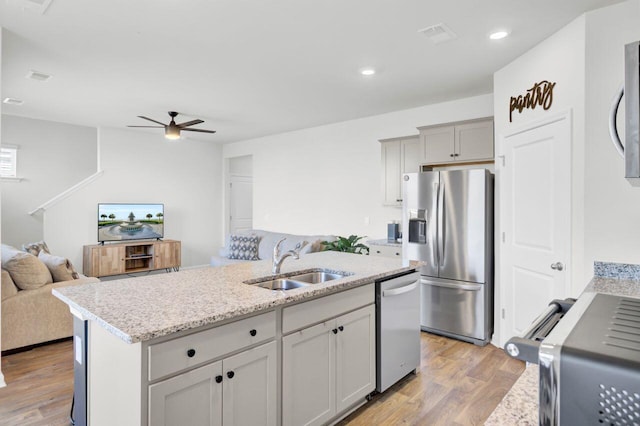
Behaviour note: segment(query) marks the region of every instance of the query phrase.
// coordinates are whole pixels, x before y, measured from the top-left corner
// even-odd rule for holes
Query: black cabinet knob
[[[250,333],[251,336],[256,336],[257,332],[257,330],[253,329],[251,329],[249,333]]]
[[[332,331],[335,335],[336,333],[337,335],[338,331],[337,329],[333,329]]]
[[[220,375],[216,376],[215,379],[216,383],[221,383],[223,381],[223,377]]]
[[[344,331],[344,326],[340,326],[338,327],[339,331],[342,331],[340,332]]]
[[[196,352],[195,349],[189,349],[187,352],[187,356],[191,358],[195,356]]]
[[[450,154],[450,157],[454,157],[454,154]]]
[[[227,371],[227,376],[230,380],[231,379],[234,377],[235,373],[233,371],[229,371],[228,373]]]

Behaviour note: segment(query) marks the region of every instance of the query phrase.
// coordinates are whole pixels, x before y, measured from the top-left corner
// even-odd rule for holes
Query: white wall
[[[587,35],[586,124],[585,181],[586,188],[584,205],[585,219],[585,271],[591,273],[594,260],[640,264],[640,188],[631,186],[624,178],[624,162],[612,145],[608,132],[608,117],[611,101],[624,79],[624,44],[640,40],[640,0],[633,0],[587,14]]]
[[[209,263],[209,257],[216,251],[221,239],[220,234],[222,186],[222,167],[221,146],[214,144],[190,140],[169,141],[160,135],[121,129],[101,128],[99,132],[99,144],[101,163],[104,174],[99,178],[49,209],[44,216],[44,238],[50,247],[56,247],[56,252],[69,258],[78,268],[82,263],[82,245],[97,244],[97,206],[98,202],[151,203],[165,203],[165,238],[182,240],[182,267],[205,265]]]
[[[640,0],[630,1],[590,12],[580,17],[534,48],[494,74],[495,121],[497,154],[501,151],[501,137],[526,123],[557,112],[571,110],[573,123],[572,148],[572,174],[571,215],[572,223],[571,294],[578,297],[592,276],[594,260],[640,263],[640,229],[637,218],[640,211],[640,188],[632,188],[623,178],[623,162],[613,147],[608,135],[608,111],[612,99],[623,78],[623,44],[640,39]],[[556,81],[553,105],[550,110],[524,110],[522,114],[514,113],[513,123],[509,123],[509,96],[521,94],[534,83],[544,79]],[[497,280],[496,307],[500,307],[500,282]],[[500,185],[500,172],[498,168],[496,183]],[[496,314],[496,325],[500,320]]]
[[[225,158],[253,155],[254,199],[254,228],[302,234],[355,234],[378,238],[386,237],[386,224],[392,220],[400,220],[400,208],[382,207],[381,178],[381,149],[378,140],[399,136],[418,134],[416,127],[427,125],[490,116],[494,113],[492,95],[480,96],[312,128],[224,145],[223,154]]]
[[[96,171],[96,129],[92,128],[7,115],[2,115],[2,144],[19,145],[17,165],[18,176],[23,179],[18,182],[2,180],[2,242],[20,248],[22,244],[41,240],[43,236],[43,219],[42,212],[32,215],[27,214],[58,194],[89,176]]]
[[[2,81],[1,77],[2,61],[2,27],[0,27],[0,82]],[[0,364],[0,387],[6,386],[1,368],[1,361]],[[0,119],[0,145],[2,142],[2,124]],[[1,219],[1,204],[2,206],[1,198],[1,194],[2,190],[0,186],[0,221]],[[0,83],[0,99],[5,99],[2,96],[2,87]],[[0,103],[0,118],[2,114],[2,103]],[[0,307],[0,331],[1,329],[1,305]],[[1,240],[1,225],[0,227],[0,242]],[[0,336],[0,348],[1,346],[1,334]],[[1,354],[0,356],[0,362],[1,360]]]

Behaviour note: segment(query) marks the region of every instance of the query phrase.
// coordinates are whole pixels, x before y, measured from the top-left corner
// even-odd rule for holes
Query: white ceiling
[[[206,121],[197,127],[219,131],[213,135],[191,133],[188,138],[225,143],[492,92],[493,73],[587,10],[620,2],[609,0],[189,0],[54,0],[43,15],[24,8],[25,0],[0,0],[0,24],[2,28],[2,96],[24,100],[24,106],[2,105],[3,113],[82,125],[120,127],[151,124],[135,116],[144,115],[167,123],[169,109],[181,112],[178,122],[198,118]],[[458,39],[435,45],[417,30],[443,22],[458,35]],[[24,78],[30,69],[54,75],[49,82],[39,82]],[[497,28],[509,28],[512,36],[500,41],[490,41],[486,36]],[[365,66],[374,66],[379,72],[371,77],[362,77],[358,71]]]

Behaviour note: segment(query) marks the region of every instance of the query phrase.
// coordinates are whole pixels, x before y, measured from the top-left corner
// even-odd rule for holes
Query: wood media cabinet
[[[164,269],[168,272],[172,270],[177,271],[181,264],[181,242],[176,240],[159,240],[157,241],[143,241],[88,245],[83,246],[83,274],[92,277],[100,277],[150,271]]]

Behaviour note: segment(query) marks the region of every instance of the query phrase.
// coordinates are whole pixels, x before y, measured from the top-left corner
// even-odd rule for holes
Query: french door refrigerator
[[[421,329],[485,346],[491,339],[493,331],[493,176],[487,169],[466,169],[403,174],[403,256],[405,260],[417,260],[425,263],[420,269]]]

